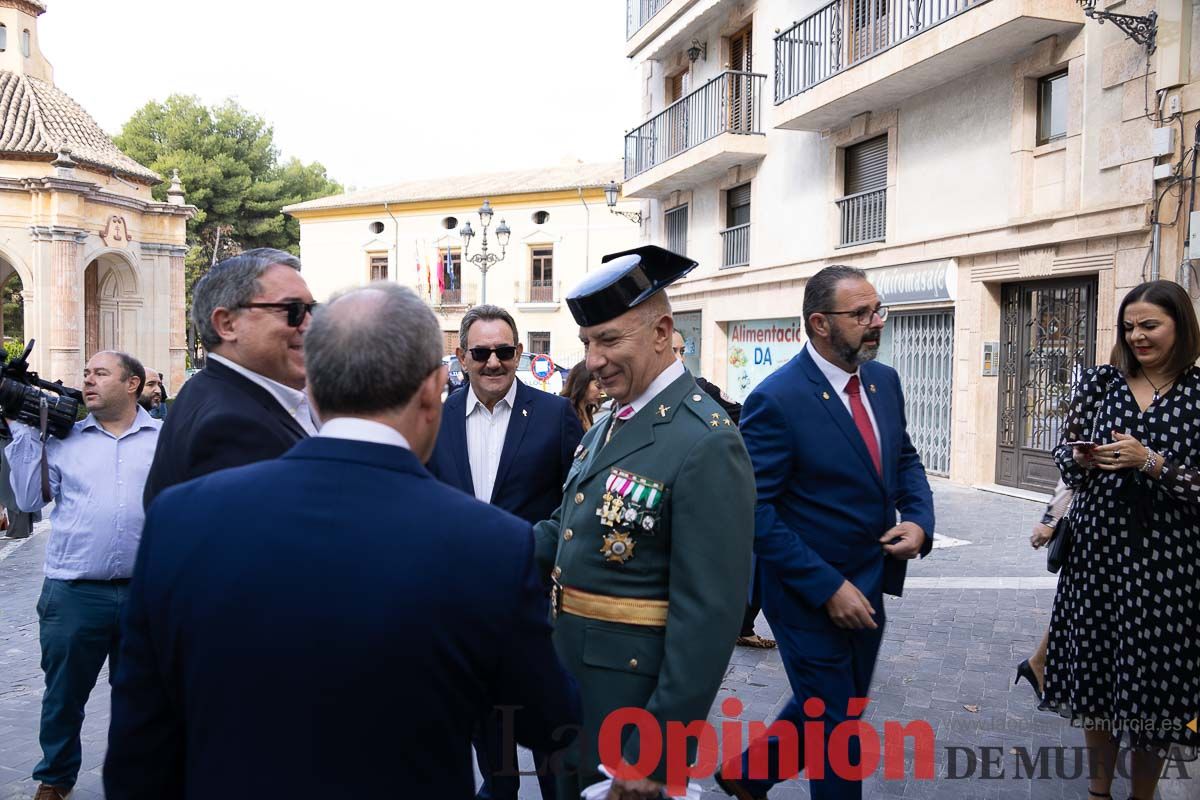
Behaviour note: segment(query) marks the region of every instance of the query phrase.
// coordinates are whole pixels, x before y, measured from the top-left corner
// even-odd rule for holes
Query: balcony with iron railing
[[[750,224],[746,223],[728,228],[721,231],[722,247],[722,268],[745,266],[750,263],[749,255],[750,249]]]
[[[655,60],[661,57],[661,48],[666,47],[672,50],[679,50],[681,40],[685,49],[691,37],[696,35],[698,27],[711,18],[712,13],[721,13],[718,7],[736,0],[626,0],[626,31],[625,54],[626,58],[634,58]]]
[[[719,177],[732,167],[754,163],[766,156],[766,139],[762,131],[762,89],[766,75],[727,70],[672,104],[625,136],[625,181],[622,189],[625,197],[654,198],[685,187],[695,186]]]
[[[527,311],[550,310],[557,310],[562,288],[561,282],[550,279],[527,279],[515,281],[514,290],[514,300],[518,308]]]
[[[1085,20],[1075,0],[832,0],[775,37],[774,127],[802,130],[823,130],[839,127],[861,113],[892,107],[909,98],[992,63],[1004,62],[1044,38],[1077,30]]]
[[[886,187],[845,196],[836,201],[840,211],[840,226],[839,247],[844,247],[884,241],[886,237]]]

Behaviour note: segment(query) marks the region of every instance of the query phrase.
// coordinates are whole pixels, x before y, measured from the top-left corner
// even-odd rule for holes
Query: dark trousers
[[[500,720],[496,719],[483,722],[472,739],[483,784],[476,794],[476,800],[517,800],[520,788],[520,776],[516,773],[519,769],[515,742],[510,737],[506,743]],[[547,770],[546,774],[537,776],[543,800],[553,800],[557,797],[555,776]],[[534,750],[533,754],[535,769],[549,764],[546,754]]]
[[[40,626],[41,664],[46,684],[42,705],[40,740],[43,756],[32,777],[39,782],[57,786],[74,786],[82,760],[80,736],[85,706],[106,658],[110,661],[110,683],[117,666],[121,611],[127,598],[128,582],[66,581],[46,578],[37,606]]]
[[[876,612],[877,630],[846,631],[832,626],[819,630],[807,630],[770,620],[794,696],[776,720],[791,722],[798,735],[798,763],[804,768],[804,722],[821,720],[827,744],[833,729],[844,720],[857,718],[846,715],[850,698],[866,698],[884,629],[883,602],[880,598],[871,600]],[[810,781],[810,794],[813,800],[861,800],[862,783],[840,778],[831,768],[826,747],[824,778]],[[780,775],[779,738],[768,737],[768,778],[764,780],[740,779],[741,783],[756,796],[765,796],[774,785],[796,775]],[[826,705],[824,716],[811,718],[803,713],[803,702],[812,697],[820,698]],[[857,738],[852,738],[848,763],[860,764]],[[749,749],[742,754],[742,776],[750,775]]]

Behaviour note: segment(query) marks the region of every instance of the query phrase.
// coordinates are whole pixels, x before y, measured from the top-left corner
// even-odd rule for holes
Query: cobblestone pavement
[[[866,718],[878,729],[886,721],[926,720],[936,731],[935,780],[869,780],[863,797],[993,800],[1086,799],[1086,780],[1029,780],[1025,771],[1018,778],[1016,748],[1081,747],[1082,735],[1056,716],[1035,710],[1035,699],[1027,684],[1013,685],[1015,665],[1032,651],[1047,624],[1054,593],[1043,555],[1028,548],[1028,530],[1040,511],[1039,503],[934,481],[940,534],[969,544],[935,549],[931,557],[910,565],[910,588],[903,599],[888,598],[888,623]],[[42,523],[27,542],[0,541],[0,800],[31,797],[34,785],[28,776],[40,757],[37,735],[42,682],[34,607],[39,589],[47,523]],[[739,648],[734,654],[711,720],[716,726],[723,720],[715,711],[726,696],[737,696],[746,707],[740,719],[771,721],[791,696],[778,652]],[[88,706],[84,730],[84,769],[73,797],[82,800],[102,799],[100,775],[108,720],[107,676],[104,672]],[[982,780],[978,767],[973,777],[950,781],[946,754],[951,747],[970,748],[978,757],[983,747],[1000,748],[1004,778]],[[1187,780],[1177,771],[1159,786],[1161,800],[1200,800],[1200,763],[1185,764]],[[772,800],[809,798],[807,782],[795,779],[771,791]],[[521,800],[538,798],[537,782],[527,777],[522,786]],[[704,780],[704,800],[727,797]],[[1112,794],[1120,800],[1129,794],[1128,783],[1119,780]],[[1068,750],[1065,766],[1069,772],[1076,760]],[[770,634],[764,619],[759,618],[759,633]],[[380,796],[389,796],[387,787],[377,787]]]

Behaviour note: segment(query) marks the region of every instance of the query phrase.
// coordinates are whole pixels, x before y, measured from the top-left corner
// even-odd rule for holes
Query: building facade
[[[462,315],[472,306],[484,302],[502,306],[513,314],[526,352],[549,355],[556,364],[569,367],[583,358],[577,327],[563,297],[604,255],[639,245],[638,224],[607,209],[603,189],[611,180],[620,183],[621,163],[576,164],[542,169],[418,181],[317,199],[283,209],[300,221],[302,270],[315,298],[321,301],[337,290],[381,279],[397,281],[413,288],[428,302],[441,320],[447,354],[455,352]],[[489,254],[502,253],[496,234],[502,222],[511,231],[501,260],[483,273],[471,258],[481,252],[482,228],[479,210],[487,200],[493,214],[487,236]],[[459,233],[468,222],[476,235],[467,243]],[[636,213],[638,202],[622,202],[617,209]]]
[[[910,431],[929,471],[966,483],[1045,491],[1058,477],[1048,452],[1057,444],[1072,383],[1082,368],[1106,360],[1115,339],[1115,313],[1125,290],[1152,276],[1196,283],[1184,255],[1192,133],[1200,108],[1200,51],[1191,0],[1100,2],[1101,10],[1133,16],[1158,13],[1154,52],[1112,24],[1098,25],[1071,0],[627,0],[627,55],[642,65],[643,116],[625,137],[624,197],[643,200],[643,238],[688,253],[702,265],[671,292],[694,367],[740,398],[803,345],[801,306],[806,278],[836,262],[866,269],[890,310],[880,358],[898,369],[905,387]]]
[[[45,378],[79,386],[85,360],[100,349],[126,350],[165,374],[171,388],[180,386],[184,376],[184,267],[186,223],[192,212],[177,181],[173,183],[166,203],[155,202],[150,191],[161,178],[121,153],[83,108],[54,85],[52,67],[40,50],[36,21],[46,8],[40,0],[0,0],[0,247],[0,285],[15,289],[23,304],[23,338],[37,341],[30,365]]]

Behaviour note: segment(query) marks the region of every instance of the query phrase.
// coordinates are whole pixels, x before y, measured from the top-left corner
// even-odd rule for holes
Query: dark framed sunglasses
[[[468,350],[473,360],[479,363],[486,363],[494,352],[500,362],[512,361],[516,354],[516,347],[511,345],[504,345],[495,348],[481,347],[473,347]]]
[[[289,327],[299,327],[307,315],[312,313],[319,303],[315,302],[306,303],[302,301],[290,301],[288,302],[254,302],[242,304],[238,308],[255,308],[278,309],[286,310],[287,317],[286,322]]]

